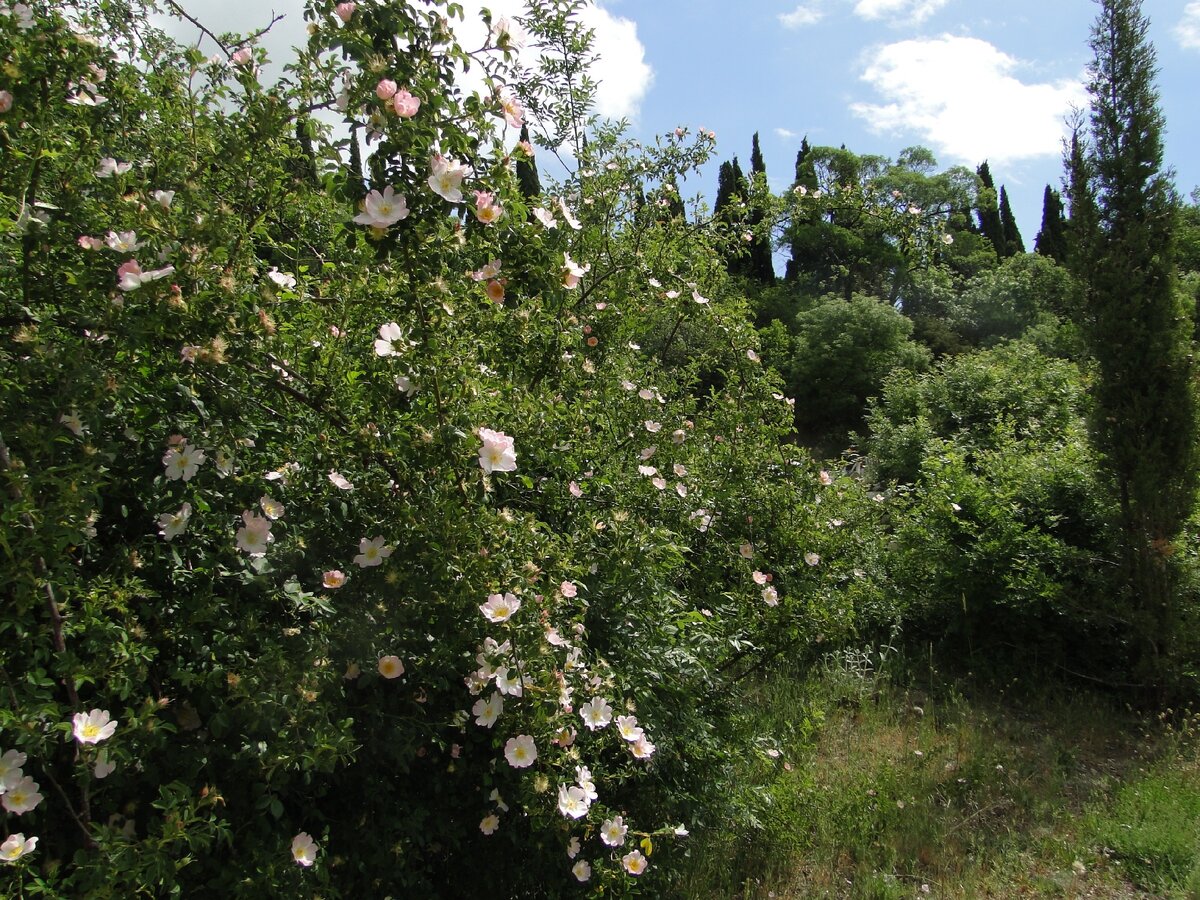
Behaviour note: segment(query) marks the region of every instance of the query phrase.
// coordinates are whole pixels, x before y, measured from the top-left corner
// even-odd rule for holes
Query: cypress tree
[[[1141,0],[1103,0],[1089,42],[1095,57],[1090,68],[1090,143],[1073,142],[1075,152],[1087,154],[1085,166],[1075,160],[1068,175],[1085,182],[1072,187],[1072,227],[1088,231],[1074,238],[1087,287],[1087,336],[1097,364],[1092,436],[1115,490],[1138,668],[1143,677],[1161,683],[1169,668],[1178,619],[1177,580],[1170,560],[1173,543],[1195,503],[1197,476],[1197,431],[1190,356],[1190,322],[1180,302],[1173,252],[1178,202],[1163,163],[1163,119],[1154,82],[1157,70],[1155,50],[1147,38],[1148,23],[1141,11]]]
[[[766,234],[758,234],[765,217],[762,209],[756,207],[751,212],[748,223],[756,233],[751,245],[748,266],[749,274],[755,279],[765,284],[774,284],[775,276],[773,266],[770,236]],[[752,176],[756,181],[761,178],[764,188],[766,183],[766,166],[760,150],[759,135],[755,131],[752,142],[751,165]]]
[[[1004,256],[1006,257],[1025,252],[1025,247],[1009,202],[1006,188],[1002,185],[1000,190],[999,207],[999,213],[1004,241]]]
[[[999,199],[987,160],[976,169],[981,185],[977,200],[977,214],[979,221],[980,233],[991,242],[999,258],[1004,258],[1006,247],[1004,229],[999,210]]]
[[[531,200],[540,196],[541,192],[540,181],[535,159],[531,155],[527,158],[523,154],[517,157],[516,166],[516,174],[520,191],[527,200]],[[529,145],[529,137],[528,126],[523,123],[520,134],[520,142]]]
[[[791,238],[789,243],[790,257],[785,269],[785,280],[796,281],[802,272],[811,271],[813,245],[811,235],[820,213],[813,207],[810,211],[806,220],[795,219],[788,225]],[[806,135],[796,156],[794,189],[803,188],[809,192],[815,191],[819,184],[810,147]]]
[[[1038,254],[1048,257],[1061,264],[1067,261],[1067,247],[1066,224],[1061,196],[1048,184],[1044,191],[1041,227],[1035,239],[1035,250]]]

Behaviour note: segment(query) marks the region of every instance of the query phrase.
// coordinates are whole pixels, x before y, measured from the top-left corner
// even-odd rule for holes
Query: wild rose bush
[[[707,156],[713,140],[682,129],[648,147],[587,116],[586,36],[572,15],[578,3],[539,4],[524,21],[528,48],[553,47],[540,62],[517,56],[514,26],[495,21],[486,46],[463,51],[449,27],[460,10],[392,2],[308,3],[311,42],[279,85],[260,85],[254,41],[226,35],[215,59],[172,43],[148,25],[145,5],[100,0],[70,5],[14,4],[0,18],[1,87],[13,100],[0,117],[0,464],[4,583],[0,779],[7,818],[0,881],[8,894],[127,896],[143,893],[310,896],[471,895],[483,880],[498,894],[655,891],[690,829],[717,819],[730,752],[723,724],[731,682],[766,657],[844,633],[854,615],[839,582],[823,582],[832,551],[818,472],[784,443],[792,412],[774,377],[763,371],[741,298],[732,295],[705,227],[677,215],[673,187]],[[531,116],[544,152],[570,138],[575,168],[557,183],[523,193],[517,171],[538,153],[515,132]],[[475,92],[456,85],[464,69],[485,76]],[[321,108],[345,119],[339,131],[313,116]],[[705,336],[679,354],[680,334]]]

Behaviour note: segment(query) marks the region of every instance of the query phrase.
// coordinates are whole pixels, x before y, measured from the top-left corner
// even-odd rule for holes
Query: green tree
[[[761,207],[756,205],[751,211],[749,222],[752,238],[748,262],[749,274],[756,280],[766,284],[773,284],[775,277],[772,260],[772,243],[770,233],[764,229],[765,214]],[[751,165],[751,176],[756,182],[761,182],[761,187],[766,189],[766,166],[760,149],[759,136],[755,131],[752,142]]]
[[[1015,254],[1025,252],[1025,246],[1011,208],[1006,189],[1001,185],[999,205],[999,211],[1004,241],[1004,256],[1011,256]]]
[[[980,182],[980,190],[978,196],[976,210],[979,221],[980,232],[991,241],[996,251],[997,256],[1003,258],[1005,254],[1006,244],[999,205],[999,196],[986,159],[977,169]]]
[[[1094,56],[1090,69],[1090,140],[1085,144],[1077,132],[1068,163],[1077,267],[1088,288],[1084,326],[1097,366],[1092,433],[1117,498],[1124,549],[1124,566],[1139,667],[1145,677],[1162,679],[1169,663],[1178,611],[1175,574],[1170,562],[1172,543],[1194,505],[1197,479],[1196,420],[1189,319],[1181,305],[1174,256],[1177,203],[1169,172],[1163,168],[1163,118],[1155,85],[1156,56],[1139,0],[1103,0],[1089,40]]]
[[[1044,191],[1042,223],[1035,241],[1035,252],[1061,263],[1066,262],[1067,254],[1066,223],[1061,195],[1048,184]]]

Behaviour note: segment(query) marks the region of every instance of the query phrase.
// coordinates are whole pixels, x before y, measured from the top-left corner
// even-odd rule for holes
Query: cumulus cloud
[[[582,23],[594,31],[592,51],[598,58],[591,68],[591,77],[597,82],[596,111],[602,116],[615,119],[638,117],[643,99],[653,82],[654,72],[646,60],[645,48],[638,37],[636,22],[616,15],[590,2],[579,13]],[[478,11],[485,7],[491,10],[494,21],[501,16],[517,17],[525,10],[525,0],[468,0],[464,3],[464,22],[455,22],[454,27],[460,42],[469,47],[479,46],[486,35]]]
[[[785,28],[794,29],[815,24],[821,20],[824,15],[823,11],[814,4],[800,4],[791,12],[779,14],[778,19]]]
[[[852,103],[852,111],[877,133],[915,133],[941,153],[972,164],[986,158],[1001,162],[1059,154],[1069,110],[1086,105],[1086,93],[1080,80],[1062,80],[1051,83],[1024,83],[1013,74],[1022,63],[982,39],[944,35],[897,42],[873,49],[861,79],[875,88],[885,103]]]
[[[589,4],[579,12],[583,23],[594,31],[594,51],[599,57],[590,74],[599,84],[596,100],[598,113],[609,118],[636,118],[643,100],[653,81],[653,69],[646,60],[645,48],[638,37],[636,22],[612,13],[600,6]],[[189,0],[185,5],[199,20],[219,31],[228,30],[255,31],[270,22],[267,4],[248,3],[244,0]],[[491,10],[494,18],[519,16],[525,9],[524,0],[467,0],[464,4],[464,21],[454,23],[456,34],[465,47],[478,48],[486,35],[478,10],[485,6]],[[272,60],[279,65],[294,58],[290,47],[304,44],[307,38],[299,0],[295,0],[285,15],[259,43],[266,47]],[[163,15],[157,20],[181,40],[195,40],[199,35],[194,27],[175,18]],[[479,86],[471,79],[474,71],[461,82],[469,91]],[[217,48],[207,41],[204,46],[209,53]]]
[[[1184,7],[1182,18],[1174,29],[1175,36],[1183,47],[1189,49],[1200,49],[1200,0],[1193,0]]]
[[[945,6],[950,0],[857,0],[853,12],[863,19],[874,20],[886,18],[894,24],[919,24]]]
[[[788,129],[780,127],[774,128],[774,133],[783,140],[794,140],[798,135],[794,132]]]

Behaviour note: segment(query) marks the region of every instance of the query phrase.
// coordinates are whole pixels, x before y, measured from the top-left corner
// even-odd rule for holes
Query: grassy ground
[[[714,823],[697,837],[678,896],[701,898],[1014,898],[1018,897],[1111,898],[1161,897],[1200,900],[1200,776],[1194,718],[1172,714],[1148,722],[1105,698],[1064,686],[975,690],[963,685],[931,691],[910,687],[916,680],[889,676],[896,663],[876,653],[845,653],[829,659],[818,674],[804,681],[778,671],[747,691],[747,731],[765,735],[745,762],[738,818],[743,825]]]

